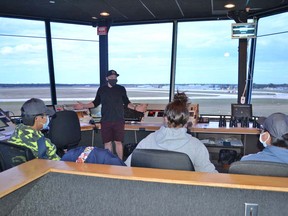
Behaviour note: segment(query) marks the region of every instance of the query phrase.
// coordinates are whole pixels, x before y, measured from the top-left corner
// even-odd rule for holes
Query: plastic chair
[[[61,158],[64,154],[64,150],[67,149],[71,149],[77,146],[79,143],[81,139],[81,129],[79,119],[76,112],[69,110],[65,110],[63,111],[57,112],[53,115],[49,125],[49,130],[47,134],[47,136],[51,141],[52,143],[56,145],[57,149],[57,153]]]
[[[256,161],[252,160],[250,161],[238,161],[231,164],[229,169],[229,173],[236,174],[256,175],[261,176],[273,176],[284,177],[288,177],[288,164],[274,162],[262,161]]]
[[[193,171],[195,170],[193,164],[190,159],[189,156],[184,153],[165,150],[147,149],[135,149],[132,154],[131,162],[131,166],[134,167],[158,168],[161,169],[183,170]]]
[[[16,166],[28,161],[34,159],[35,157],[30,149],[26,147],[17,145],[12,143],[9,143],[4,141],[0,141],[0,172],[1,172]]]

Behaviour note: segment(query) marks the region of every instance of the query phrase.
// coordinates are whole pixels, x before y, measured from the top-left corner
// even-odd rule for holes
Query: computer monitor
[[[4,112],[0,107],[0,118],[6,123],[11,121],[10,117],[8,116],[7,112]]]
[[[236,118],[241,118],[245,117],[243,118],[249,117],[247,118],[252,118],[252,104],[231,104],[231,115]]]
[[[2,117],[1,119],[0,117],[0,129],[2,129],[9,126]]]
[[[256,36],[256,23],[232,23],[231,27],[231,31],[232,35],[231,34],[232,39],[238,39],[255,38]]]

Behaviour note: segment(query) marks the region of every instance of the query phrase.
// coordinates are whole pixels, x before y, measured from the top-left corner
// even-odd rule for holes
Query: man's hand
[[[142,113],[146,112],[147,108],[148,105],[146,104],[139,104],[138,106],[137,104],[135,110],[139,112],[143,112]]]
[[[77,104],[75,104],[74,103],[73,108],[76,110],[84,109],[84,104],[80,102],[77,102]]]

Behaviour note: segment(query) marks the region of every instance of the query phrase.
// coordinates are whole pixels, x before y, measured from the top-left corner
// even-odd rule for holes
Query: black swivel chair
[[[52,117],[49,126],[49,130],[47,134],[47,136],[51,141],[52,143],[56,145],[57,149],[57,153],[61,158],[64,154],[64,150],[67,149],[71,149],[77,146],[79,143],[81,139],[81,129],[79,119],[77,113],[73,111],[69,110],[63,110],[65,111],[56,112]]]
[[[34,159],[35,157],[32,152],[29,148],[23,146],[19,146],[14,144],[3,141],[0,141],[0,172],[4,171],[13,167],[21,164],[30,160]]]
[[[271,176],[284,177],[288,177],[288,164],[274,162],[260,161],[256,161],[252,160],[250,161],[238,161],[231,164],[229,168],[229,173],[234,174],[259,175],[257,176]]]
[[[193,164],[190,159],[189,156],[184,153],[165,150],[145,149],[135,149],[133,152],[131,160],[131,167],[135,167],[157,168],[162,169],[183,170],[194,171],[194,167]]]

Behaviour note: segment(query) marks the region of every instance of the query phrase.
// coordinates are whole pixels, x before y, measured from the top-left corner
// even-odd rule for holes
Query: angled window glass
[[[97,33],[97,29],[91,26],[57,23],[51,23],[52,46],[53,52],[54,65],[56,89],[57,101],[58,104],[67,104],[74,103],[77,101],[81,101],[86,103],[92,101],[95,97],[99,84],[100,77],[99,72],[99,39]]]
[[[226,114],[226,115],[231,113],[231,103],[237,102],[238,65],[238,39],[231,39],[231,25],[234,21],[231,20],[227,21],[212,21],[190,22],[182,22],[178,24],[178,39],[175,90],[184,91],[189,96],[191,104],[199,104],[199,110],[200,114],[214,114],[212,115]]]
[[[256,53],[252,95],[251,99],[253,106],[253,113],[257,116],[267,116],[275,112],[282,112],[288,114],[287,108],[288,106],[288,75],[287,71],[288,65],[287,57],[288,49],[288,43],[287,39],[288,35],[288,28],[287,23],[288,17],[288,13],[285,13],[262,18],[258,21],[258,32]]]
[[[130,100],[133,102],[146,103],[166,104],[169,99],[169,92],[172,40],[172,26],[171,22],[166,24],[153,24],[139,25],[115,27],[111,27],[109,33],[109,68],[115,70],[120,74],[118,83],[125,86]]]
[[[43,21],[35,21],[22,19],[0,18],[0,74],[1,78],[0,83],[0,107],[4,110],[10,111],[12,115],[20,115],[20,107],[22,106],[23,102],[33,97],[42,98],[47,104],[51,103],[47,58],[47,54],[45,32],[45,26]]]

